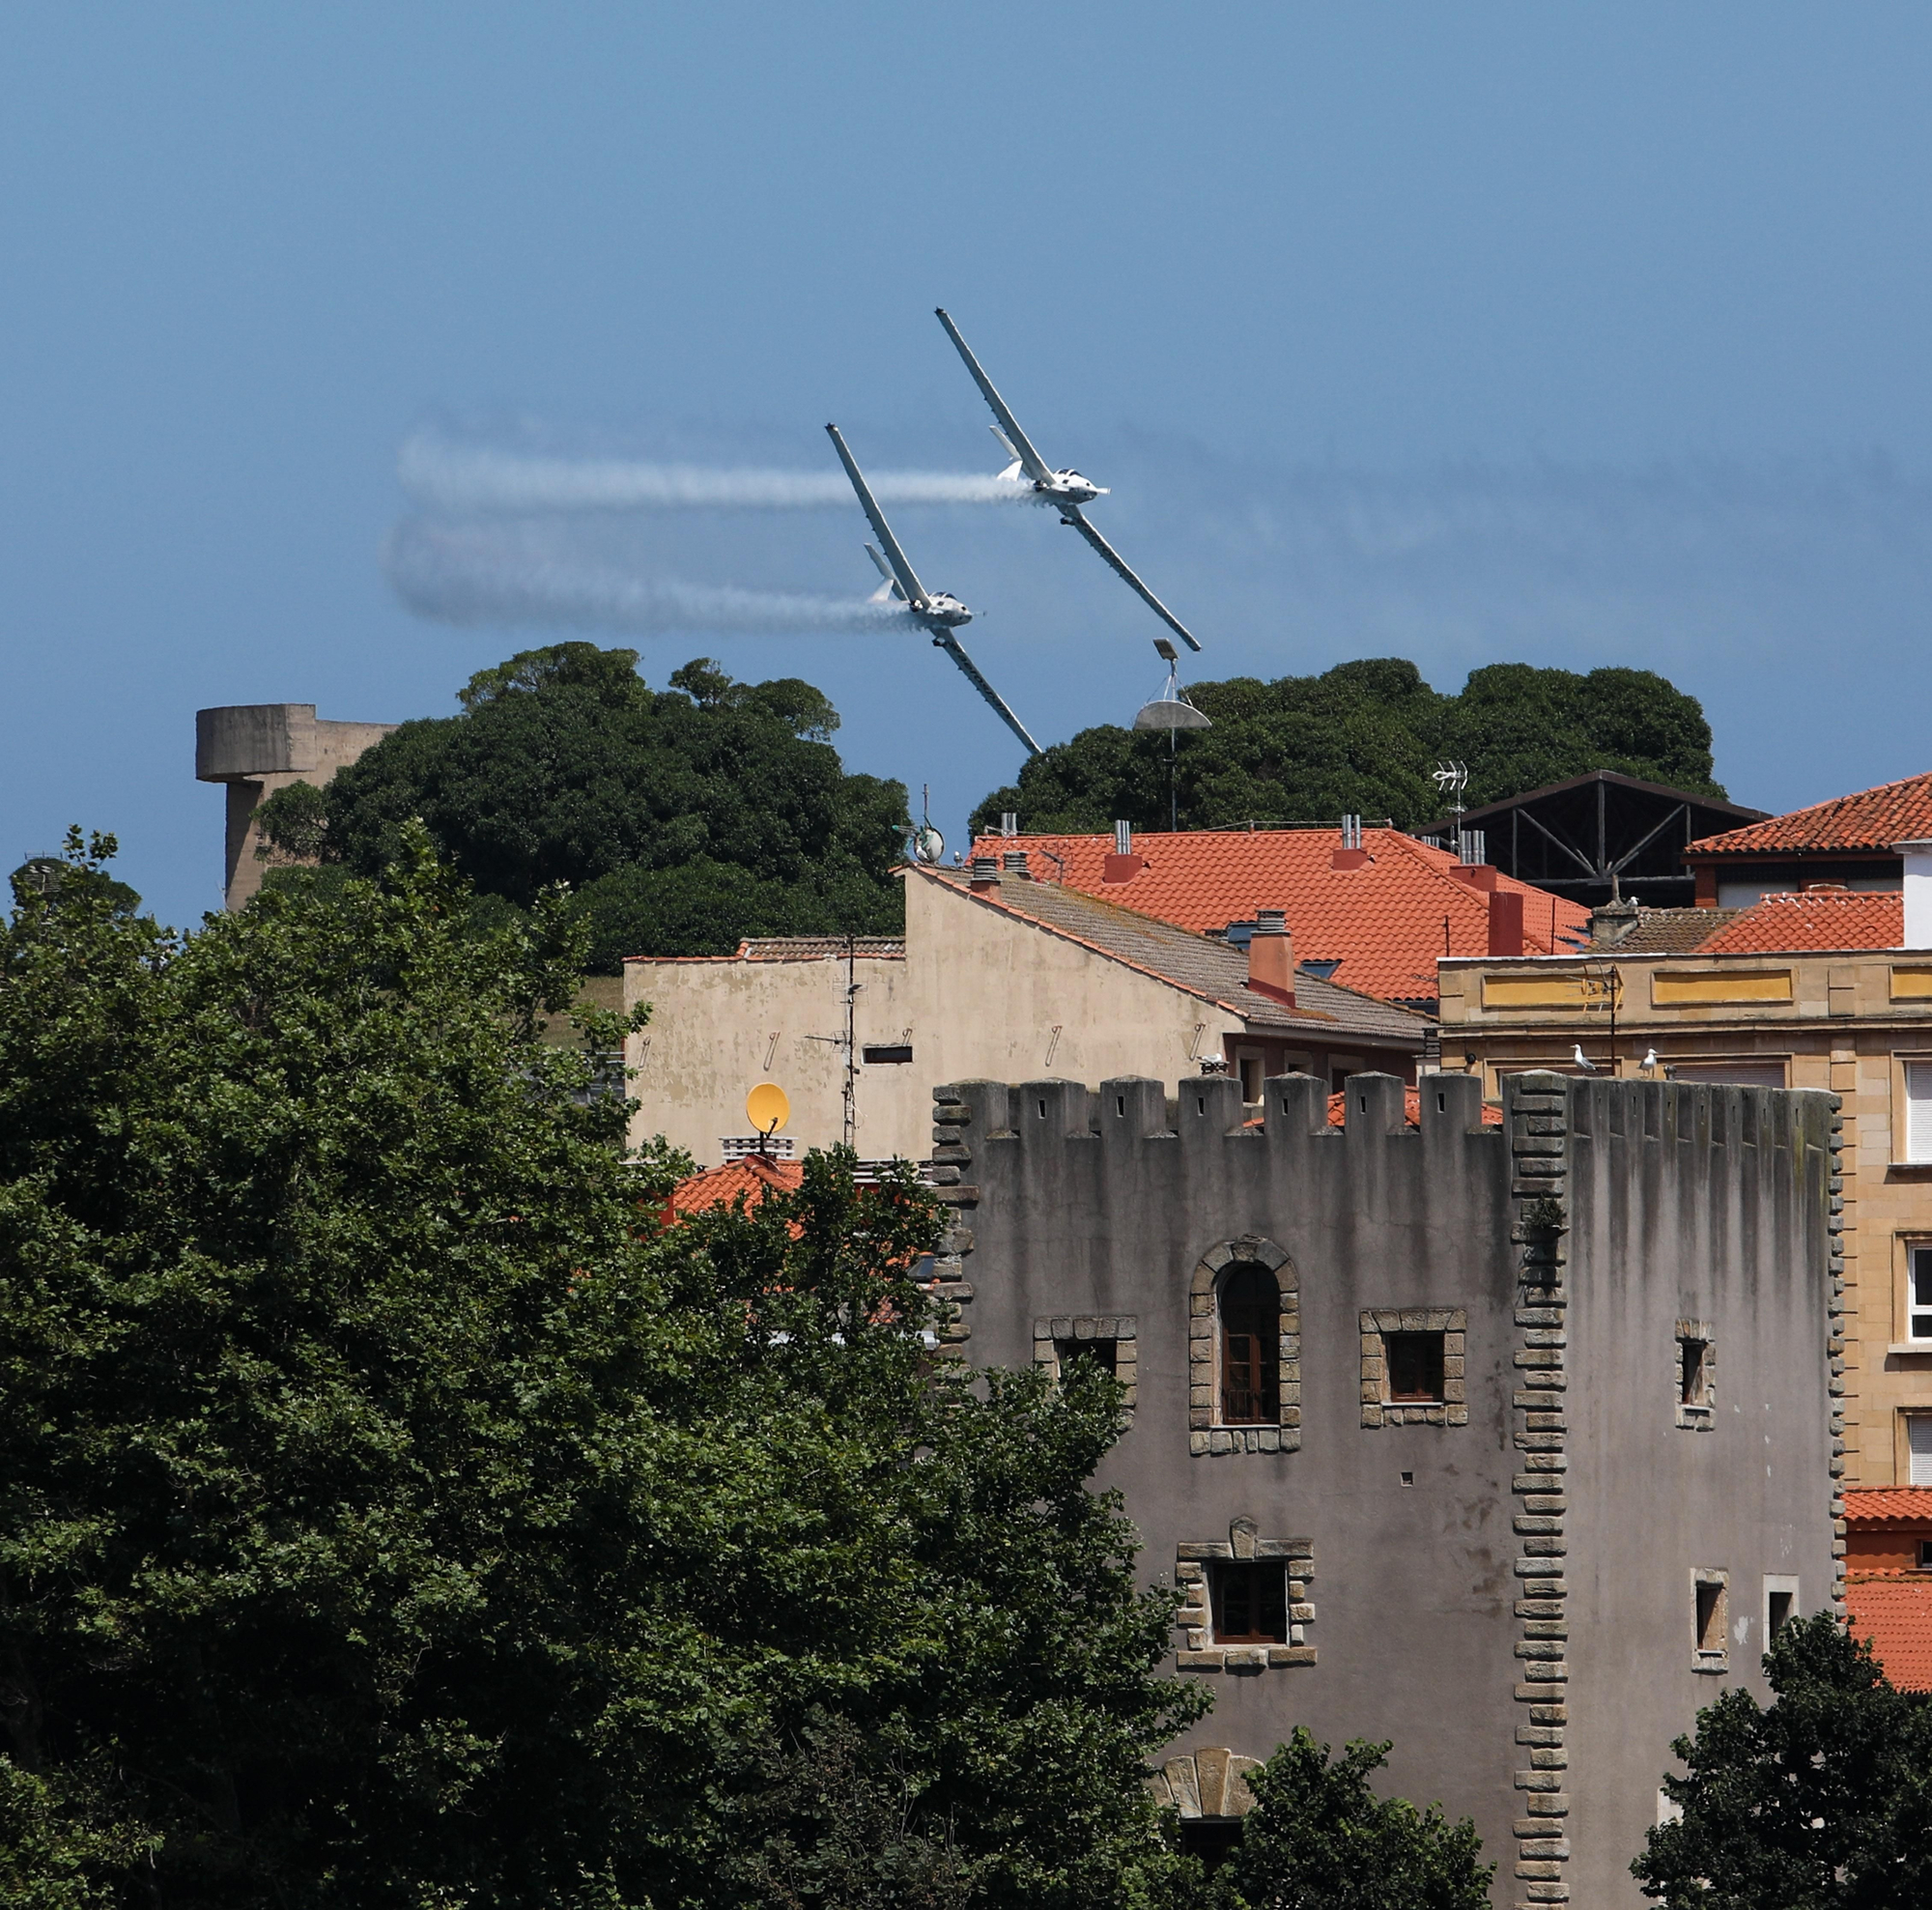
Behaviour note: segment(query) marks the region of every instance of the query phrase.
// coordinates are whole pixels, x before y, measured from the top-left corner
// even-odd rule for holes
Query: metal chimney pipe
[[[1115,834],[1115,854],[1122,856],[1133,854],[1132,836],[1132,829],[1129,821],[1122,819],[1117,819],[1114,826]]]

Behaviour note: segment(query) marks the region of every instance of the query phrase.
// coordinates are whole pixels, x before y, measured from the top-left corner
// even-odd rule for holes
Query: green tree
[[[614,972],[623,955],[729,954],[744,933],[894,933],[902,924],[902,891],[891,875],[907,826],[904,785],[844,771],[829,741],[839,720],[824,695],[797,678],[741,685],[704,658],[672,672],[669,689],[654,693],[636,673],[637,652],[574,641],[525,652],[474,676],[460,695],[463,715],[404,724],[327,784],[320,832],[293,788],[264,806],[265,827],[367,876],[393,858],[402,825],[420,816],[441,853],[481,892],[528,909],[547,886],[569,884],[575,910],[594,924],[589,958],[599,972]]]
[[[1263,1766],[1246,1774],[1256,1804],[1242,1820],[1241,1836],[1208,1892],[1209,1910],[1489,1910],[1492,1866],[1480,1865],[1480,1840],[1469,1818],[1449,1824],[1436,1805],[1421,1810],[1403,1799],[1378,1799],[1368,1780],[1385,1761],[1390,1745],[1355,1741],[1337,1759],[1303,1727]]]
[[[1783,1626],[1763,1662],[1776,1700],[1762,1708],[1747,1691],[1732,1689],[1698,1715],[1696,1733],[1671,1746],[1687,1776],[1665,1775],[1662,1787],[1682,1817],[1648,1832],[1645,1851],[1631,1865],[1647,1896],[1684,1910],[1906,1910],[1932,1896],[1932,1699],[1892,1688],[1869,1649],[1828,1612]]]
[[[994,826],[1001,812],[1016,811],[1029,831],[1095,831],[1123,818],[1146,830],[1168,826],[1171,769],[1174,802],[1182,827],[1221,827],[1253,819],[1315,820],[1353,812],[1415,828],[1437,818],[1442,801],[1428,772],[1443,757],[1463,760],[1471,771],[1466,802],[1478,806],[1601,767],[1713,795],[1711,734],[1698,702],[1652,672],[1605,668],[1586,674],[1505,664],[1474,671],[1457,696],[1438,695],[1402,659],[1371,659],[1344,664],[1315,677],[1238,678],[1194,685],[1189,694],[1214,727],[1182,735],[1171,762],[1167,736],[1102,725],[1029,759],[1016,784],[990,793],[973,814],[975,831]]]
[[[1056,1391],[1030,1373],[968,1383],[933,1361],[933,1309],[911,1276],[940,1222],[934,1198],[909,1178],[858,1188],[848,1155],[811,1157],[797,1196],[666,1227],[658,1215],[674,1158],[622,1154],[625,1104],[601,1092],[592,1055],[618,1038],[617,1016],[587,1016],[582,1045],[547,1039],[581,972],[582,932],[554,897],[486,932],[418,825],[401,828],[399,864],[321,902],[300,876],[185,940],[119,911],[97,883],[22,896],[0,943],[0,1899],[65,1910],[115,1907],[739,1906],[776,1881],[813,1903],[859,1872],[976,1905],[1112,1906],[1175,1871],[1138,1776],[1145,1755],[1200,1709],[1199,1692],[1157,1680],[1173,1601],[1134,1588],[1131,1527],[1086,1481],[1120,1427],[1120,1392],[1098,1375]],[[99,840],[70,848],[75,873],[100,872]]]

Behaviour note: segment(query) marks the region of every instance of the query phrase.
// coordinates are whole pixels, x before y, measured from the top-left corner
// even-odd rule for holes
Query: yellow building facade
[[[1842,1353],[1848,1485],[1932,1484],[1932,952],[1861,950],[1790,954],[1647,955],[1445,960],[1440,964],[1442,1069],[1482,1075],[1488,1098],[1499,1096],[1501,1077],[1527,1069],[1832,1090],[1842,1099],[1844,1247],[1849,1323]]]

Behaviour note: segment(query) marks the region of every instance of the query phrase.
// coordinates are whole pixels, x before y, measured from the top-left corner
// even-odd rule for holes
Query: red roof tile
[[[1838,798],[1691,842],[1683,853],[1687,860],[1773,851],[1890,850],[1899,841],[1932,837],[1932,772]]]
[[[1102,881],[1114,839],[1100,835],[985,837],[974,843],[973,856],[1027,851],[1037,880],[1066,885],[1199,933],[1217,931],[1264,908],[1285,909],[1298,962],[1336,960],[1332,981],[1384,1001],[1429,1000],[1437,993],[1435,963],[1441,955],[1477,956],[1489,954],[1489,897],[1452,874],[1457,858],[1391,828],[1363,830],[1368,859],[1360,869],[1334,869],[1340,829],[1202,830],[1196,832],[1136,834],[1133,852],[1147,864],[1122,883]],[[1588,910],[1545,891],[1497,873],[1495,887],[1524,897],[1525,952],[1530,954],[1570,953],[1587,940]]]
[[[1808,951],[1895,949],[1904,944],[1903,899],[1900,892],[1812,890],[1767,896],[1698,945],[1698,954],[1780,953]]]
[[[1855,1635],[1869,1639],[1891,1684],[1903,1690],[1932,1691],[1932,1580],[1867,1580],[1847,1584],[1845,1596],[1848,1621]]]
[[[674,1218],[731,1203],[742,1194],[748,1208],[755,1207],[769,1193],[793,1191],[803,1183],[803,1164],[798,1162],[749,1158],[705,1169],[680,1183],[671,1192],[668,1216]]]
[[[1330,1126],[1345,1127],[1347,1124],[1346,1114],[1347,1093],[1332,1094],[1327,1102],[1327,1122]],[[1420,1127],[1420,1088],[1411,1087],[1405,1090],[1405,1122],[1409,1126]],[[1500,1126],[1502,1123],[1501,1107],[1484,1103],[1481,1115],[1482,1125]]]
[[[1853,1488],[1844,1493],[1847,1529],[1861,1528],[1890,1523],[1932,1523],[1932,1488]]]

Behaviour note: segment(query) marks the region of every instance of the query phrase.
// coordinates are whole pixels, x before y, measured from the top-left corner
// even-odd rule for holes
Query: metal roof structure
[[[1443,818],[1416,834],[1454,842],[1458,828],[1484,832],[1488,861],[1509,875],[1592,908],[1620,893],[1659,905],[1688,905],[1694,899],[1695,878],[1681,865],[1681,851],[1701,838],[1766,820],[1769,812],[1603,769]]]

